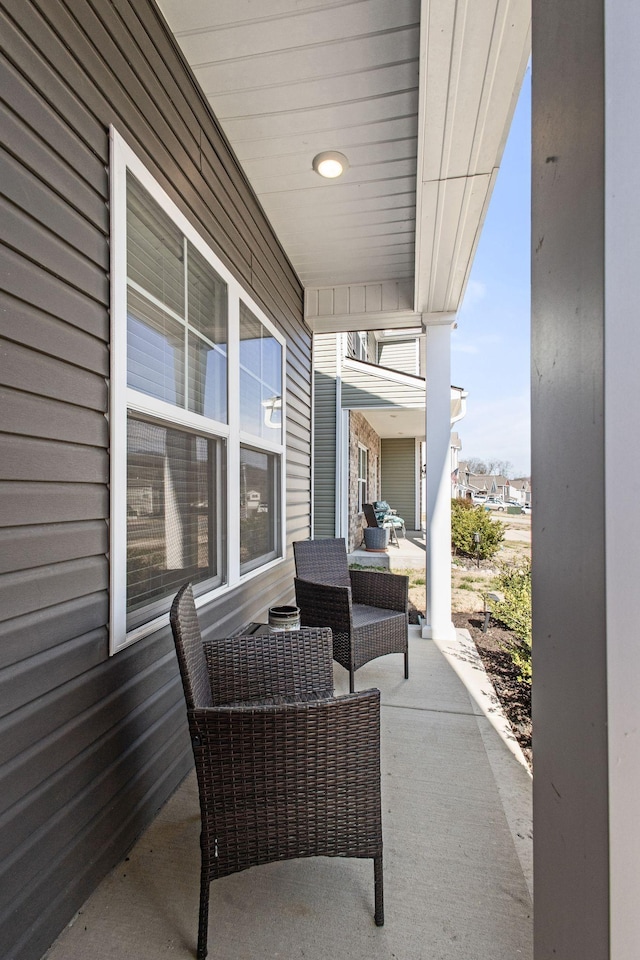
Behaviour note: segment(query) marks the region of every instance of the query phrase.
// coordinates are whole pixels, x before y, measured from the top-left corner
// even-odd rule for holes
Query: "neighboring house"
[[[526,477],[512,479],[510,482],[510,495],[517,499],[524,504],[530,504],[532,500],[531,483],[531,478]]]
[[[509,495],[510,481],[505,475],[488,475],[485,479],[485,488],[489,496],[496,496],[506,500]]]
[[[510,483],[509,479],[502,475],[496,475],[474,474],[469,472],[465,464],[465,473],[467,488],[471,494],[482,494],[488,496],[495,496],[507,499],[510,495]]]
[[[531,478],[524,478],[510,479],[502,475],[496,475],[474,474],[470,472],[466,461],[460,461],[458,474],[459,486],[457,495],[462,497],[471,496],[478,493],[488,496],[499,496],[506,500],[512,498],[523,504],[531,502]]]
[[[420,529],[424,512],[423,478],[425,419],[424,338],[420,330],[314,335],[314,536],[344,536],[351,550],[362,541],[363,503],[384,499],[402,516],[408,529]],[[451,387],[451,423],[463,418],[467,393],[459,387]],[[452,441],[452,474],[456,467],[454,461],[460,443]]]

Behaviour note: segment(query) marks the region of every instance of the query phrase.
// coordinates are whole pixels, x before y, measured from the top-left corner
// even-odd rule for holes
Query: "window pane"
[[[182,233],[133,176],[128,173],[127,180],[127,267],[128,279],[138,284],[146,291],[178,314],[184,317],[184,257]]]
[[[127,543],[127,609],[129,629],[150,617],[148,609],[136,617],[134,612],[160,599],[170,597],[187,579],[196,584],[207,580],[209,586],[221,582],[220,558],[224,524],[221,493],[222,449],[221,441],[138,420],[130,416],[128,420]]]
[[[132,388],[177,406],[184,407],[184,327],[178,322],[135,292],[129,289],[128,298],[127,337],[127,384]]]
[[[190,333],[189,338],[189,409],[194,412],[222,422],[227,422],[227,358],[225,353],[203,341]]]
[[[240,417],[241,429],[263,439],[281,442],[282,434],[282,346],[242,302],[240,308]]]
[[[192,244],[188,243],[188,322],[213,343],[226,349],[227,339],[227,285],[208,262]]]
[[[363,508],[363,504],[367,502],[368,463],[368,449],[359,446],[358,451],[358,502],[357,506],[358,512],[362,512]]]
[[[241,570],[244,573],[278,555],[280,551],[280,494],[279,457],[241,446],[240,455],[240,548]]]
[[[189,410],[223,422],[227,422],[227,286],[209,264],[192,245],[188,243],[188,323],[204,336],[191,332],[189,336]]]

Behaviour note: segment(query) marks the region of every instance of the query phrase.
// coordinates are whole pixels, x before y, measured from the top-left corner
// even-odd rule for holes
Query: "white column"
[[[452,323],[450,317],[446,322],[430,323],[426,326],[426,622],[421,633],[424,638],[447,640],[455,635],[451,614],[451,477],[450,460],[451,404],[450,343]]]
[[[636,3],[619,3],[607,0],[605,6],[605,270],[605,485],[608,721],[609,784],[610,960],[635,960],[640,954],[640,869],[640,823],[637,812],[640,793],[640,651],[637,610],[638,576],[640,569],[640,515],[635,480],[640,469],[640,454],[636,440],[640,433],[640,408],[635,394],[640,362],[640,339],[635,305],[637,300],[637,267],[640,254],[640,199],[637,186],[637,163],[640,146],[640,103],[631,91],[637,91],[640,78],[637,43],[640,27],[640,9]]]

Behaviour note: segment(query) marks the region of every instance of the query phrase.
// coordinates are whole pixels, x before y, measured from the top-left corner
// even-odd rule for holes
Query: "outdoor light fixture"
[[[349,163],[346,157],[342,153],[335,151],[326,151],[320,153],[314,157],[312,164],[314,171],[325,178],[334,179],[342,175],[349,168]]]

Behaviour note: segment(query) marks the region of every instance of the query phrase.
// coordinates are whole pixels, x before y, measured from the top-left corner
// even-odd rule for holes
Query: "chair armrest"
[[[353,602],[357,603],[406,612],[408,611],[408,576],[383,572],[374,572],[359,570],[350,570]]]
[[[351,610],[352,600],[350,587],[321,584],[301,579],[296,577],[294,580],[297,605],[300,609],[302,624],[306,626],[329,626],[334,633],[348,633],[351,629]]]
[[[323,626],[317,628],[206,641],[203,645],[208,670],[214,705],[265,700],[271,698],[293,699],[297,697],[325,695],[333,691],[332,644],[331,630]]]
[[[328,775],[338,766],[346,778],[350,778],[348,757],[352,758],[353,778],[362,779],[364,765],[370,766],[375,781],[379,782],[380,754],[380,691],[373,689],[337,697],[327,697],[311,701],[270,704],[237,704],[189,710],[189,725],[196,762],[201,755],[213,756],[221,768],[219,774],[222,789],[234,790],[234,803],[237,799],[238,779],[243,778],[248,783],[264,777],[290,777],[302,772],[305,782]],[[244,763],[238,764],[238,756],[244,756]]]

